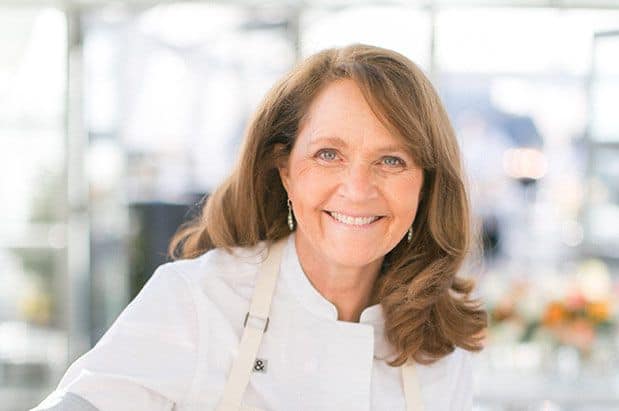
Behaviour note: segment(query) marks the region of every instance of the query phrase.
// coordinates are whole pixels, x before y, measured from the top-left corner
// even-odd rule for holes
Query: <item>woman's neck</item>
[[[297,236],[295,239],[297,252],[302,269],[311,283],[318,292],[335,306],[338,312],[338,321],[358,322],[363,309],[374,303],[373,298],[374,285],[382,264],[382,258],[364,266],[353,267],[340,265],[328,260],[323,256],[319,256],[311,246],[299,244]]]

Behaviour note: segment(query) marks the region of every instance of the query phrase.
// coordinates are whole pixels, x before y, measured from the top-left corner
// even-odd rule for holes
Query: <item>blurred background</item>
[[[486,349],[475,358],[475,410],[619,410],[619,92],[619,1],[597,0],[274,1],[212,1],[0,0],[0,411],[24,410],[34,405],[55,387],[69,363],[94,345],[159,264],[165,262],[166,245],[177,226],[192,214],[233,165],[246,122],[267,89],[299,59],[325,47],[362,42],[395,49],[419,64],[439,90],[458,135],[468,171],[475,214],[482,224],[485,255],[481,266],[469,271],[479,280],[478,294],[485,300],[491,320]]]

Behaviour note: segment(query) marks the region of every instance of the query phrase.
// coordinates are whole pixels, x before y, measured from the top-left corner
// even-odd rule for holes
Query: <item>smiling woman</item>
[[[247,246],[286,235],[285,217],[287,197],[298,224],[295,240],[305,273],[319,290],[346,305],[344,317],[355,319],[368,302],[381,303],[385,314],[385,332],[401,354],[391,365],[401,365],[409,356],[421,363],[431,363],[451,352],[455,345],[475,352],[482,349],[480,336],[487,325],[486,313],[479,302],[468,298],[474,287],[473,280],[455,276],[471,248],[472,236],[469,203],[457,140],[446,113],[431,83],[415,64],[395,51],[358,44],[338,49],[328,49],[309,57],[271,89],[251,121],[237,167],[231,177],[207,202],[202,217],[178,233],[170,247],[171,253],[183,257],[197,256],[214,247]],[[350,222],[353,217],[370,217],[376,215],[385,217],[367,226],[367,233],[335,222]],[[387,154],[402,160],[396,168],[379,161]],[[403,241],[408,229],[412,240]],[[277,168],[280,178],[273,174]]]
[[[180,228],[168,248],[175,261],[161,266],[96,347],[73,364],[47,403],[50,410],[68,392],[100,409],[187,410],[201,409],[234,410],[470,410],[472,406],[472,352],[480,351],[487,318],[480,302],[471,298],[475,282],[456,275],[472,246],[469,204],[457,142],[447,116],[432,85],[417,66],[398,52],[362,44],[320,51],[299,64],[270,90],[248,125],[240,157],[230,177],[208,199],[199,217]]]

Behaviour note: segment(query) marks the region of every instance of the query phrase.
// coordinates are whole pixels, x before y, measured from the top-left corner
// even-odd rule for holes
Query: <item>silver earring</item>
[[[407,242],[409,243],[411,242],[413,233],[412,227],[413,226],[409,227],[407,237]]]
[[[288,215],[287,220],[290,231],[293,231],[294,229],[294,223],[292,215],[291,201],[288,197],[287,201],[288,209]]]

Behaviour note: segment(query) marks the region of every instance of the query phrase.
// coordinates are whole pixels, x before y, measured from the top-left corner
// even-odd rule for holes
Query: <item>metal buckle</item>
[[[266,319],[252,315],[252,318],[254,318],[265,322],[263,332],[266,332],[269,322],[269,318],[267,317]],[[247,325],[247,322],[250,314],[248,311],[247,313],[244,320],[244,327],[248,326]]]

